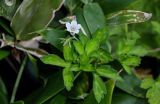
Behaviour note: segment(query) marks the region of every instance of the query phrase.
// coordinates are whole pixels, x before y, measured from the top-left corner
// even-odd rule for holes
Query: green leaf
[[[10,53],[8,51],[0,50],[0,60],[1,60],[7,57]]]
[[[24,104],[42,104],[50,99],[56,95],[60,92],[65,89],[65,87],[63,83],[62,71],[57,71],[59,72],[56,72],[49,77],[46,84],[44,85],[46,86],[43,86],[36,90],[26,98],[25,98],[24,102],[26,103]]]
[[[85,19],[89,29],[92,35],[98,28],[100,28],[104,27],[106,22],[105,19],[103,12],[100,6],[96,3],[89,3],[91,4],[87,4],[84,6],[83,13]]]
[[[0,103],[4,104],[8,104],[7,93],[7,91],[4,83],[0,77]]]
[[[65,0],[65,1],[64,5],[69,9],[70,13],[73,13],[73,11],[80,3],[80,1],[78,0],[74,1],[76,0]]]
[[[159,104],[160,100],[159,98],[160,94],[160,82],[156,82],[156,83],[152,85],[152,86],[147,92],[146,97],[148,98],[148,102],[151,104]]]
[[[126,7],[133,2],[137,1],[135,0],[120,0],[122,1],[116,0],[100,0],[102,1],[96,0],[100,5],[102,8],[105,14],[112,13],[116,11],[118,11],[124,9],[126,8],[124,7]]]
[[[140,89],[141,80],[139,79],[134,75],[133,75],[123,74],[125,75],[121,75],[123,79],[123,81],[117,81],[116,84],[117,87],[126,92],[137,97],[144,98],[145,98],[145,90],[141,88]]]
[[[60,94],[58,95],[51,100],[49,104],[65,104],[66,100],[66,97]]]
[[[110,66],[106,66],[108,65],[104,66],[98,67],[97,66],[96,71],[100,76],[113,79],[117,80],[121,80],[123,79],[119,76],[117,71],[115,70]]]
[[[85,3],[83,4],[88,4],[92,2],[94,0],[81,0],[81,2]]]
[[[66,32],[62,30],[54,29],[49,28],[51,29],[46,29],[42,31],[39,32],[39,34],[41,34],[45,40],[46,40],[52,45],[58,49],[60,50],[64,49],[63,48],[62,49],[63,45],[61,42],[60,38],[65,38],[65,34]]]
[[[63,46],[63,55],[65,59],[65,60],[70,61],[74,60],[73,59],[73,52],[74,52],[72,48],[73,47],[68,44],[67,44]]]
[[[22,101],[17,101],[13,103],[10,104],[24,104],[24,102]]]
[[[143,79],[141,84],[140,87],[144,89],[147,89],[153,86],[154,84],[154,79],[150,77],[146,77],[148,78]]]
[[[153,21],[151,22],[152,26],[152,30],[155,32],[160,34],[160,28],[159,30],[160,26],[160,23],[156,21]]]
[[[80,65],[80,69],[83,71],[90,72],[96,71],[95,70],[92,64],[87,64],[83,65],[84,64]]]
[[[83,45],[84,47],[86,45],[89,39],[87,36],[83,35],[79,35],[79,38],[81,42]]]
[[[0,3],[0,16],[4,16],[6,18],[10,20],[14,14],[15,10],[16,2],[16,0],[1,0]],[[7,2],[6,3],[6,1],[7,1]]]
[[[146,13],[141,11],[131,10],[124,10],[111,14],[107,17],[107,21],[109,25],[115,25],[126,24],[139,23],[147,21],[152,17],[152,14],[150,13]]]
[[[105,28],[98,29],[93,35],[93,39],[95,39],[101,43],[104,41],[106,41],[108,37],[109,33],[109,31],[107,27],[103,27]]]
[[[127,56],[121,59],[121,63],[129,66],[136,66],[140,64],[141,59],[139,57],[135,56]]]
[[[0,18],[0,28],[4,30],[4,33],[7,33],[11,35],[14,35],[14,33],[11,28],[10,25],[9,21],[8,20],[1,17]]]
[[[72,64],[70,68],[71,71],[80,71],[80,68],[78,64]]]
[[[24,0],[21,5],[20,7],[15,14],[12,20],[11,26],[13,29],[16,35],[16,39],[20,40],[25,38],[25,39],[30,38],[32,37],[27,37],[28,33],[32,33],[39,30],[44,29],[50,23],[54,16],[56,11],[60,8],[64,1],[65,0],[40,0],[42,1],[36,0]],[[30,35],[33,37],[35,34]]]
[[[80,55],[82,55],[84,52],[84,47],[82,43],[80,42],[82,41],[74,41],[73,44],[76,50],[79,54]]]
[[[148,104],[146,100],[147,99],[142,99],[131,95],[123,92],[117,92],[119,93],[115,93],[113,96],[112,104]]]
[[[148,52],[148,51],[145,47],[141,46],[135,46],[135,47],[131,49],[131,50],[128,54],[139,56],[145,56]]]
[[[92,39],[88,41],[86,45],[85,50],[86,54],[89,55],[93,52],[97,50],[98,50],[99,46],[100,45],[98,41],[94,39]]]
[[[101,104],[112,104],[112,97],[115,85],[115,81],[113,80],[108,80],[106,84],[107,93],[104,97],[100,103]]]
[[[84,100],[84,104],[98,104],[98,103],[95,98],[93,92],[91,92]]]
[[[84,17],[83,14],[83,9],[79,8],[75,10],[75,12],[76,18],[78,23],[80,23],[87,35],[88,36],[90,36],[90,32]],[[80,36],[81,36],[81,35],[80,34]],[[83,43],[83,42],[82,41],[82,43]]]
[[[107,94],[107,92],[105,84],[101,78],[96,74],[93,74],[93,89],[94,95],[98,103],[100,103],[100,102],[104,97],[105,94]]]
[[[58,56],[54,54],[49,54],[51,55],[42,56],[44,57],[40,58],[43,63],[53,65],[64,67],[66,67],[70,66],[70,63],[65,62],[63,59]]]
[[[80,64],[84,65],[89,64],[90,60],[87,54],[85,53],[81,55],[80,58]]]
[[[100,59],[102,63],[106,63],[112,60],[112,58],[111,54],[103,50],[98,50],[98,52],[96,52],[100,55],[98,55],[98,59]]]
[[[63,76],[64,84],[67,90],[70,91],[73,85],[74,77],[73,73],[70,69],[70,67],[66,68],[64,68],[63,71]]]

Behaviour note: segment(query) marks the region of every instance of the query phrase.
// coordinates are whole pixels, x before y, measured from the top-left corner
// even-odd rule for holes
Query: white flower
[[[81,25],[76,23],[78,22],[76,20],[72,20],[72,22],[71,23],[67,22],[66,23],[67,32],[68,30],[71,34],[71,35],[75,36],[73,35],[78,34],[81,27]]]

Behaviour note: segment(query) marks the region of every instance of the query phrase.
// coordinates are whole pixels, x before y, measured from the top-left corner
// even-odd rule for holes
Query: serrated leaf
[[[88,41],[86,45],[85,50],[86,54],[89,55],[93,52],[97,50],[98,50],[99,46],[99,42],[97,40],[93,39],[92,39]]]
[[[121,63],[129,66],[136,66],[140,64],[141,59],[139,57],[135,56],[125,56],[127,57],[124,56],[120,61]]]
[[[25,39],[29,39],[35,36],[35,34],[29,34],[32,36],[28,36],[28,33],[32,33],[39,30],[44,29],[50,23],[54,16],[56,11],[61,7],[64,1],[65,0],[40,0],[42,1],[36,0],[24,0],[12,19],[11,26],[13,29],[16,35],[16,39],[21,40],[25,38]]]
[[[139,56],[145,56],[148,52],[149,51],[145,48],[141,46],[135,46],[135,47],[131,49],[131,50],[128,54]]]
[[[93,74],[93,92],[96,99],[99,104],[100,102],[104,97],[105,93],[106,95],[107,93],[106,87],[103,81],[97,74]]]
[[[94,3],[89,3],[91,4],[87,4],[84,6],[83,13],[85,19],[89,29],[92,35],[98,28],[100,28],[104,27],[106,22],[105,19],[103,12],[100,6],[98,5],[100,4]]]
[[[101,43],[106,40],[107,40],[107,38],[109,34],[109,32],[108,27],[103,27],[105,28],[98,29],[93,35],[93,39],[95,39]]]
[[[80,55],[82,55],[84,52],[84,48],[83,44],[79,41],[74,41],[73,44],[76,50],[79,54]]]
[[[154,84],[154,79],[149,77],[148,77],[144,79],[143,79],[141,83],[140,87],[144,89],[147,89],[153,86]]]
[[[110,66],[106,66],[108,65],[104,66],[98,67],[97,66],[96,71],[100,76],[113,79],[117,80],[121,80],[123,79],[119,76],[117,71],[115,70]]]
[[[117,12],[109,15],[107,18],[108,24],[111,25],[115,25],[126,24],[139,23],[147,21],[152,17],[152,14],[150,13],[146,13],[141,11],[131,10],[124,10]]]
[[[150,88],[147,92],[146,97],[148,98],[148,102],[151,104],[159,104],[160,100],[159,98],[160,94],[160,82],[156,82],[152,87],[153,88]]]
[[[70,66],[70,63],[65,62],[63,59],[58,56],[54,54],[49,54],[51,55],[42,56],[44,57],[40,58],[43,63],[47,64],[54,65],[62,67],[66,67]]]
[[[66,61],[72,61],[73,59],[73,52],[72,45],[71,47],[68,43],[67,45],[64,45],[63,48],[63,55]]]
[[[73,85],[74,77],[73,73],[70,69],[70,67],[66,68],[64,68],[63,71],[63,76],[64,84],[67,90],[70,91]]]

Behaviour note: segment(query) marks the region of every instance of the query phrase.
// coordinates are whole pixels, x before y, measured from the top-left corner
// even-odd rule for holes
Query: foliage
[[[0,72],[0,103],[7,104],[147,104],[147,100],[151,104],[159,104],[159,99],[158,98],[160,86],[159,78],[157,78],[160,72],[152,70],[152,68],[150,74],[145,76],[145,70],[151,70],[141,67],[143,64],[143,58],[149,56],[159,59],[160,31],[159,14],[159,1],[157,0],[150,1],[146,0],[82,0],[5,0],[1,0],[0,3],[0,65],[2,65]],[[142,70],[142,76],[140,72],[139,70]]]

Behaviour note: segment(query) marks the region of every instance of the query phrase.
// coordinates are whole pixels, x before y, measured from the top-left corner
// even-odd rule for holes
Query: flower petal
[[[70,33],[71,29],[71,25],[68,21],[66,24],[67,31],[69,31]]]
[[[71,23],[72,26],[77,26],[77,21],[73,20]]]

